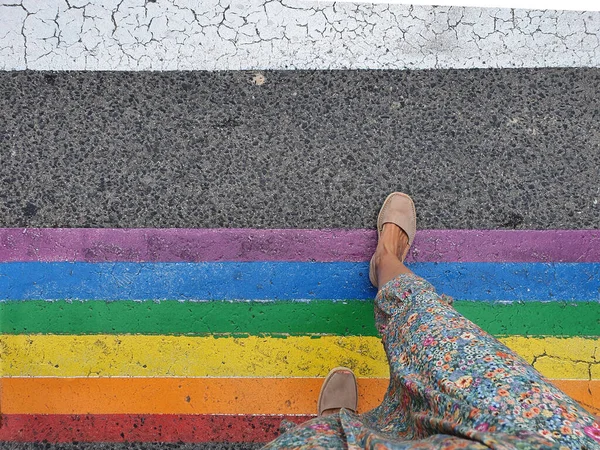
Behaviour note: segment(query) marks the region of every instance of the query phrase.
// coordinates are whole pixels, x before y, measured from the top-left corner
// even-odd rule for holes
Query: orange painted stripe
[[[580,403],[585,408],[593,414],[600,416],[600,380],[551,380],[554,385],[555,385],[565,393]]]
[[[319,378],[2,378],[1,385],[0,403],[4,414],[264,414],[303,415],[315,413],[317,401],[323,379]],[[595,414],[600,413],[600,380],[551,380],[562,390]],[[360,378],[359,383],[359,411],[364,412],[380,404],[388,385],[388,379]]]
[[[8,414],[245,414],[314,414],[323,378],[3,378],[0,401],[3,413]],[[382,399],[388,384],[388,379],[359,379],[360,411],[366,411],[378,405]]]

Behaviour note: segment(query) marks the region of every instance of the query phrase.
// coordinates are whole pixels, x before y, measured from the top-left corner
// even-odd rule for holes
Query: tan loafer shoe
[[[338,367],[331,370],[323,383],[318,400],[318,415],[321,417],[326,410],[344,408],[356,412],[358,401],[358,390],[356,378],[351,369],[344,367]]]
[[[393,223],[400,227],[408,236],[409,242],[405,252],[400,259],[404,261],[409,249],[413,243],[416,232],[416,212],[414,203],[410,197],[406,194],[398,192],[394,192],[387,197],[383,204],[378,216],[377,225],[378,240],[385,223]],[[372,284],[378,288],[377,276],[373,256],[370,262],[369,278]]]

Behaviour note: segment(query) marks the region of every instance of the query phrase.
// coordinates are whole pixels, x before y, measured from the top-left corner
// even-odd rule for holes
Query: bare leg
[[[377,272],[378,282],[378,289],[401,274],[412,274],[412,271],[406,267],[402,261],[403,257],[408,250],[408,236],[401,228],[392,223],[385,223],[383,227],[375,254],[375,264]]]

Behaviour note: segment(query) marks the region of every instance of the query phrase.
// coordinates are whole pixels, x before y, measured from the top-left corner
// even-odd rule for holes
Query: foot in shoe
[[[384,223],[382,232],[381,232],[375,254],[375,263],[377,268],[382,258],[392,255],[402,261],[403,261],[409,249],[409,239],[407,234],[400,227],[393,223]]]

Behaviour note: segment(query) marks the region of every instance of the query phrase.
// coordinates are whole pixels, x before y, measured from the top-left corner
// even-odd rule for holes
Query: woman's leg
[[[534,444],[541,436],[553,441],[558,447],[597,449],[600,445],[593,437],[596,432],[591,415],[546,380],[524,360],[457,312],[436,293],[432,285],[412,273],[397,257],[404,254],[407,238],[403,231],[393,224],[384,224],[375,256],[380,290],[376,299],[376,320],[390,364],[391,380],[389,389],[381,406],[363,417],[372,428],[389,432],[401,439],[421,439],[437,434],[451,434],[475,440],[493,447],[502,448],[500,443],[511,441]]]
[[[381,232],[376,251],[374,256],[377,274],[378,288],[379,289],[393,279],[402,274],[414,274],[411,270],[407,268],[401,260],[401,256],[405,254],[408,249],[408,236],[403,230],[393,223],[385,223]]]
[[[591,436],[600,436],[600,429],[592,425],[594,419],[572,400],[542,378],[533,368],[507,348],[450,307],[429,283],[413,274],[401,261],[408,243],[407,235],[394,224],[384,224],[375,256],[379,287],[375,309],[377,326],[382,336],[390,365],[390,386],[382,404],[374,410],[359,417],[345,411],[325,417],[319,417],[296,427],[270,444],[265,448],[344,448],[351,443],[353,448],[392,448],[396,449],[449,448],[479,449],[484,448],[509,449],[600,449],[600,444]]]

